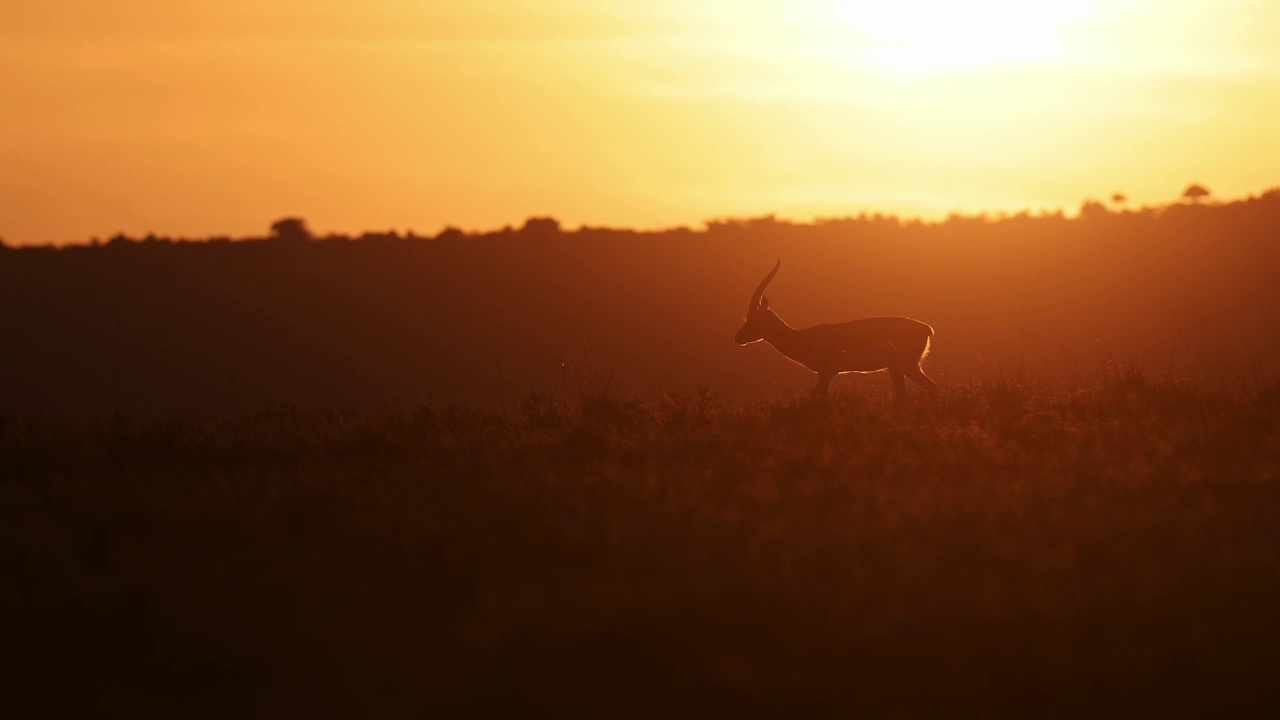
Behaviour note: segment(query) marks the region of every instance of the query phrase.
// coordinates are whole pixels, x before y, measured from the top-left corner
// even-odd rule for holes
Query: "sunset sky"
[[[1280,138],[1280,3],[1258,0],[1113,0],[1109,2],[777,0],[477,0],[465,3],[400,0],[49,0],[0,6],[0,237],[10,243],[83,241],[120,232],[191,236],[260,234],[281,215],[303,215],[317,232],[396,228],[432,235],[447,225],[490,230],[535,215],[553,215],[566,224],[659,227],[770,213],[797,219],[878,211],[937,217],[953,211],[1077,208],[1082,200],[1125,192],[1135,204],[1168,202],[1193,180],[1228,198],[1280,185],[1276,154]]]

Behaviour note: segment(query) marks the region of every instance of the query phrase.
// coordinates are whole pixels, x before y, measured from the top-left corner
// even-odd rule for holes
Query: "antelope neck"
[[[783,350],[784,346],[790,345],[790,341],[795,335],[797,331],[779,317],[779,325],[770,329],[762,335],[762,338],[779,350]]]

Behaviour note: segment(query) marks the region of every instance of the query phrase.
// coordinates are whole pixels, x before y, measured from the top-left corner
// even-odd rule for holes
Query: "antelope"
[[[908,378],[930,392],[937,392],[938,385],[923,373],[920,365],[929,353],[933,328],[925,323],[905,317],[872,317],[834,324],[823,324],[801,329],[791,327],[769,308],[769,301],[762,293],[780,269],[780,259],[752,294],[745,322],[734,338],[738,345],[745,345],[764,340],[789,359],[818,374],[818,380],[810,395],[814,399],[826,399],[831,379],[837,375],[850,372],[869,373],[887,370],[893,383],[895,403],[903,401],[906,393],[904,378]]]

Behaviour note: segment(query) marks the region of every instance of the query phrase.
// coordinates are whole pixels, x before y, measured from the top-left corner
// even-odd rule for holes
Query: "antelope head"
[[[735,336],[735,340],[738,344],[743,345],[759,341],[786,325],[778,315],[769,309],[769,301],[763,294],[765,288],[777,273],[780,267],[780,258],[776,265],[765,277],[756,289],[751,297],[745,323]]]

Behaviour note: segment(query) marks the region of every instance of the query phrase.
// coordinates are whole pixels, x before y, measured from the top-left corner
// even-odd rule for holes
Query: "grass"
[[[380,717],[557,711],[589,716],[720,715],[1037,715],[1240,709],[1269,698],[1280,649],[1280,393],[1275,385],[1229,397],[1129,372],[1075,392],[1010,382],[969,385],[897,409],[880,396],[837,395],[827,407],[796,401],[742,405],[707,390],[650,403],[601,395],[573,402],[532,394],[497,412],[430,407],[385,415],[283,409],[258,416],[144,421],[118,417],[92,423],[0,419],[0,650],[6,682],[0,712],[15,718],[78,708],[127,717],[309,714]]]

